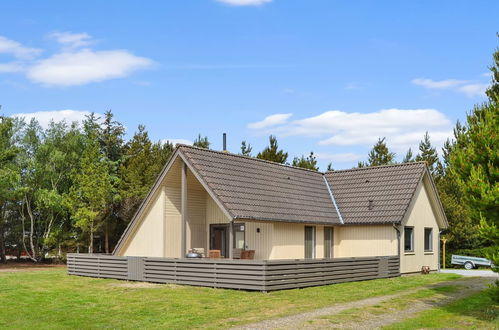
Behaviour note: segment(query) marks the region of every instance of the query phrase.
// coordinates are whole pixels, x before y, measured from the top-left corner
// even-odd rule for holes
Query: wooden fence
[[[213,259],[182,259],[138,257],[120,257],[98,254],[68,254],[68,274],[74,275],[160,283],[168,283],[223,288],[264,291],[299,288],[337,283],[399,276],[399,260],[398,256],[354,258],[279,260],[235,260]]]

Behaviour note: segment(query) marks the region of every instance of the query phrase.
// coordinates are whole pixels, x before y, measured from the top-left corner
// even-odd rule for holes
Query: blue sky
[[[4,115],[34,116],[44,122],[52,118],[74,120],[89,112],[101,113],[110,108],[132,135],[138,124],[145,124],[153,140],[193,140],[198,133],[208,136],[214,149],[221,149],[222,132],[227,132],[229,151],[238,152],[241,140],[248,140],[257,152],[266,145],[269,133],[278,135],[280,145],[290,153],[290,158],[315,151],[322,169],[332,160],[334,168],[348,168],[363,160],[378,137],[386,136],[388,144],[401,158],[409,146],[415,149],[426,129],[437,146],[450,135],[454,123],[476,104],[485,100],[483,92],[490,80],[487,67],[492,62],[491,54],[498,45],[498,1],[343,1],[321,0],[229,0],[127,1],[87,1],[82,2],[52,1],[2,2],[0,26],[0,101]]]

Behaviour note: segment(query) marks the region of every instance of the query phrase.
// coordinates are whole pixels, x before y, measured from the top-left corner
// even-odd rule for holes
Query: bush
[[[491,246],[489,247],[485,247],[473,249],[458,249],[454,250],[446,251],[446,268],[450,268],[454,267],[457,268],[461,268],[461,266],[457,265],[452,265],[451,262],[451,258],[453,254],[455,255],[459,255],[476,257],[487,258],[487,255],[493,254],[496,249],[496,247]]]

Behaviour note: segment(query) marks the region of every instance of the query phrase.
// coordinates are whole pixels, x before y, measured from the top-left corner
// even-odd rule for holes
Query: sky
[[[385,137],[389,148],[401,159],[410,146],[415,152],[422,137],[428,131],[433,144],[439,148],[450,136],[456,121],[463,120],[474,105],[486,100],[484,92],[491,79],[488,68],[492,63],[492,54],[499,44],[498,1],[345,1],[323,0],[223,0],[109,1],[81,1],[4,1],[0,3],[0,96],[1,111],[4,115],[38,119],[43,126],[51,120],[79,121],[90,112],[101,114],[110,109],[127,129],[127,136],[131,137],[139,124],[145,124],[152,140],[191,143],[199,133],[209,138],[213,149],[222,150],[222,133],[227,132],[229,151],[238,153],[242,139],[252,144],[254,154],[267,146],[269,134],[277,135],[280,146],[289,152],[289,159],[314,152],[322,170],[331,161],[335,169],[349,168],[366,159],[369,151],[378,138]]]

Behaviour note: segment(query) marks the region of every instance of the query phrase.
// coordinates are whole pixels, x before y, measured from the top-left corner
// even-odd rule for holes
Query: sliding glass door
[[[305,226],[305,258],[315,258],[315,248],[316,242],[315,244],[316,239],[315,234],[315,227],[309,226]]]
[[[333,227],[324,227],[324,258],[332,258],[333,256]]]

